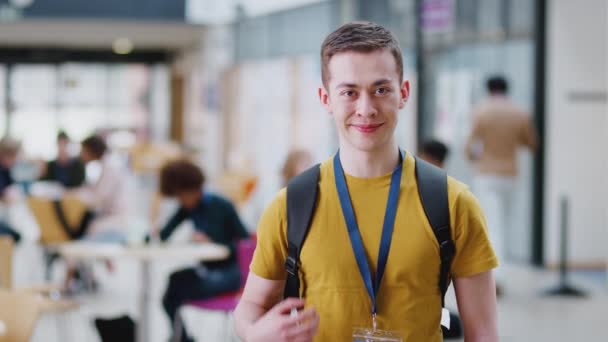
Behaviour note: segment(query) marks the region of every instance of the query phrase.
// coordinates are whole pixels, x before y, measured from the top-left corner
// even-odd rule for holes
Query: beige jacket
[[[517,176],[517,151],[519,147],[526,147],[534,151],[537,147],[537,137],[536,132],[528,114],[519,108],[506,97],[502,96],[492,96],[475,108],[472,129],[466,145],[467,158],[474,162],[479,173],[504,176]]]

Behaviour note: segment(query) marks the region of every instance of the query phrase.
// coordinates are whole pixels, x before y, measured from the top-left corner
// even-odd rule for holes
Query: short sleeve
[[[282,189],[275,197],[272,201],[265,209],[258,224],[257,231],[257,244],[253,259],[250,268],[251,271],[260,277],[271,280],[282,280],[286,278],[285,263],[287,253],[286,222],[286,190]]]
[[[485,219],[479,204],[477,200],[469,190],[463,190],[457,197],[452,213],[455,217],[454,221],[455,223],[454,240],[456,247],[456,253],[453,260],[452,267],[452,273],[455,278],[471,276],[488,271],[498,266],[498,261],[490,242]]]

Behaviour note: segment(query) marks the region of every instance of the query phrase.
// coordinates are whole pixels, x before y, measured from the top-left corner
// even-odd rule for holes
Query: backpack
[[[450,283],[450,268],[455,252],[455,245],[451,237],[447,182],[447,175],[444,170],[416,157],[415,162],[415,171],[418,187],[418,191],[424,211],[438,242],[441,262],[438,279],[438,286],[441,296],[442,309],[445,305],[445,295]],[[287,187],[287,226],[288,252],[285,264],[287,275],[284,292],[284,298],[291,297],[300,297],[300,283],[299,274],[301,249],[312,221],[317,200],[320,165],[317,164],[291,180]],[[453,327],[459,322],[452,322]]]

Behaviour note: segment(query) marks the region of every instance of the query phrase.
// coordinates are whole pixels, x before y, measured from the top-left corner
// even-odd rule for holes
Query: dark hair
[[[83,140],[81,144],[83,148],[90,152],[95,158],[101,158],[105,153],[107,149],[107,145],[102,137],[96,135],[92,135]]]
[[[422,144],[420,152],[428,156],[443,164],[449,153],[449,148],[443,143],[437,140],[431,139],[426,141]]]
[[[504,77],[500,76],[491,76],[487,81],[487,90],[491,93],[506,94],[508,91],[508,84]]]
[[[65,131],[61,130],[60,130],[57,135],[57,140],[70,140],[69,137]]]
[[[400,84],[403,78],[403,64],[402,55],[398,40],[389,30],[375,23],[362,21],[348,23],[341,26],[336,30],[327,36],[321,46],[321,72],[323,85],[327,88],[330,77],[328,66],[331,58],[338,53],[348,51],[364,52],[365,53],[383,49],[389,49],[395,59]]]
[[[171,197],[185,191],[200,190],[205,182],[205,177],[200,168],[190,161],[183,159],[182,159],[169,162],[163,166],[160,172],[160,191],[162,195]]]

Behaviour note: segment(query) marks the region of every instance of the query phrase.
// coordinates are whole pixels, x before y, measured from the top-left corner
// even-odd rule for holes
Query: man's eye
[[[388,93],[390,89],[386,88],[383,87],[381,88],[376,89],[376,94],[380,95],[384,95]]]
[[[355,95],[355,92],[351,90],[347,90],[342,93],[344,96],[351,97]]]

